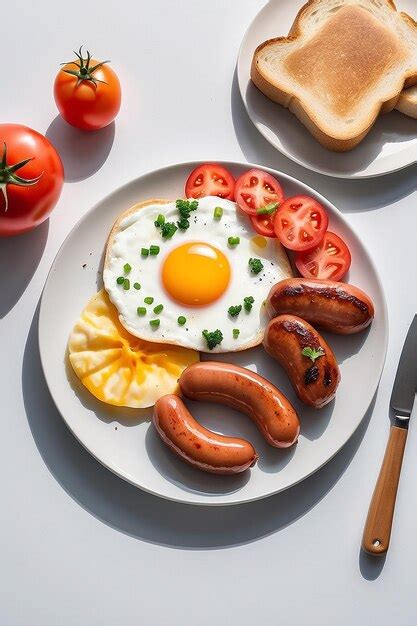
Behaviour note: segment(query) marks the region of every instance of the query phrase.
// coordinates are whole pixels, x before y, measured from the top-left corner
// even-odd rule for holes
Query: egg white
[[[107,251],[107,266],[103,274],[105,289],[118,311],[120,320],[127,330],[136,336],[149,341],[170,343],[205,352],[228,352],[245,349],[260,343],[267,320],[264,303],[272,285],[293,275],[285,251],[276,239],[256,237],[249,218],[238,209],[236,204],[228,200],[208,196],[200,199],[197,210],[191,213],[189,230],[184,231],[178,230],[171,239],[164,240],[154,222],[159,214],[164,215],[167,222],[179,220],[175,202],[148,205],[122,219],[118,230]],[[167,255],[175,248],[187,242],[201,242],[208,243],[217,248],[226,256],[230,264],[231,276],[229,284],[222,296],[211,304],[201,307],[188,307],[173,300],[165,290],[161,278],[162,266]],[[253,296],[255,301],[249,314],[242,309],[240,314],[233,318],[228,315],[228,308],[232,305],[242,304],[245,296]],[[209,351],[202,330],[216,331],[217,328],[224,334],[222,343]],[[124,275],[123,267],[127,262],[132,268],[128,276],[131,285],[129,291],[117,284],[117,277]],[[251,273],[248,263],[250,257],[260,258],[265,268],[257,275]],[[144,257],[140,254],[141,248],[149,248],[152,244],[160,247],[160,255]],[[240,244],[231,247],[227,240],[231,236],[240,236]],[[220,220],[213,219],[214,209],[218,206],[222,207],[223,214]],[[137,306],[147,307],[146,316],[137,316]],[[156,318],[160,319],[160,327],[153,329],[148,322]],[[152,308],[162,303],[165,309],[156,316]],[[181,327],[177,321],[179,316],[185,316],[188,322]],[[146,305],[143,299],[148,296],[154,297],[153,305]],[[233,338],[233,331],[236,327],[240,332],[238,338]],[[132,287],[136,281],[142,286],[139,291]],[[260,240],[264,247],[257,245]]]

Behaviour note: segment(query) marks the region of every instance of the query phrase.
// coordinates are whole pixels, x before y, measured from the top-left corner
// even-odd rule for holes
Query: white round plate
[[[249,116],[256,127],[271,144],[290,159],[312,170],[331,176],[343,178],[364,178],[382,175],[398,170],[417,162],[417,121],[395,111],[380,117],[369,134],[360,145],[350,152],[342,153],[331,152],[320,145],[292,113],[278,104],[270,100],[256,88],[250,79],[250,67],[254,51],[259,44],[268,39],[287,34],[299,9],[305,4],[305,0],[270,0],[266,6],[259,12],[249,27],[244,37],[239,54],[237,69],[239,86],[242,98]],[[398,4],[398,8],[417,18],[417,13],[414,0],[402,0]]]
[[[286,195],[309,194],[319,199],[328,210],[331,228],[346,240],[351,249],[353,260],[350,276],[351,282],[363,288],[374,300],[377,317],[368,332],[345,337],[335,335],[326,337],[334,349],[341,367],[342,381],[335,401],[321,411],[309,409],[298,402],[285,375],[277,364],[260,347],[239,353],[223,355],[224,360],[247,366],[259,372],[283,390],[298,409],[302,425],[299,443],[290,450],[277,450],[266,444],[254,425],[247,417],[223,406],[193,403],[192,412],[208,427],[219,432],[244,437],[252,441],[259,454],[259,461],[256,467],[242,474],[233,476],[212,476],[186,465],[161,443],[150,422],[151,410],[136,410],[111,407],[98,401],[85,390],[75,377],[66,359],[67,338],[73,325],[86,303],[101,285],[101,264],[103,249],[112,224],[119,214],[136,202],[155,197],[177,198],[182,196],[186,177],[198,163],[190,162],[161,169],[143,176],[122,187],[100,202],[81,219],[64,242],[51,268],[42,297],[39,322],[39,340],[41,359],[47,383],[56,404],[66,423],[77,438],[95,458],[118,475],[137,486],[159,496],[188,503],[208,505],[236,504],[262,498],[292,486],[320,468],[344,445],[358,426],[371,402],[380,378],[386,352],[388,329],[385,299],[379,278],[365,247],[336,208],[312,189],[287,175],[265,168],[281,181]],[[253,166],[245,163],[225,163],[236,176]]]

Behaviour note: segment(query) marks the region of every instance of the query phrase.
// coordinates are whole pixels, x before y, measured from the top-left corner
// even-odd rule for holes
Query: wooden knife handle
[[[376,555],[386,554],[389,546],[394,510],[404,451],[408,432],[406,428],[392,426],[382,465],[372,498],[363,534],[362,547],[366,552]]]

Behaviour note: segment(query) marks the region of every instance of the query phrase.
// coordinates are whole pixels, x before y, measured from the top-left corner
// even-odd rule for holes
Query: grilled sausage
[[[374,315],[374,307],[370,298],[362,291],[353,285],[327,280],[296,278],[291,278],[282,281],[273,287],[268,295],[267,307],[271,316],[286,314],[292,314],[298,316],[314,325],[338,334],[351,334],[359,332],[365,328],[372,322]]]
[[[242,472],[255,464],[258,458],[254,448],[249,442],[243,439],[228,437],[214,433],[200,425],[193,417],[179,397],[175,395],[165,395],[158,400],[154,407],[153,422],[163,442],[181,458],[193,466],[210,473],[221,474],[233,474]]]
[[[326,342],[312,326],[300,318],[292,315],[281,315],[271,320],[267,326],[264,338],[264,349],[281,364],[287,373],[298,396],[303,403],[316,408],[322,408],[334,398],[340,379],[340,374],[337,362],[332,351]]]
[[[211,362],[207,361],[194,364],[185,369],[179,380],[181,392],[189,399],[221,403],[241,411],[249,416],[256,424],[266,440],[271,445],[278,448],[286,448],[292,445],[297,441],[300,429],[298,416],[295,410],[283,394],[267,380],[255,373],[245,368],[221,362]]]

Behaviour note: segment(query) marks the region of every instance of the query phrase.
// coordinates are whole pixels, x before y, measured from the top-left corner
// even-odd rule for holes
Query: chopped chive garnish
[[[141,316],[147,315],[146,314],[146,308],[144,307],[137,307],[137,314]]]
[[[237,339],[240,333],[240,330],[236,328],[234,328],[233,331],[233,338]]]
[[[123,276],[119,276],[116,280],[117,284],[122,285],[124,282],[125,278]]]
[[[240,237],[232,237],[232,236],[228,238],[228,244],[234,246],[239,244],[240,242]]]
[[[177,320],[178,324],[182,326],[183,325],[186,323],[186,318],[183,316],[179,316]]]
[[[163,308],[164,308],[162,304],[160,304],[156,306],[153,310],[155,314],[158,314],[162,312]]]
[[[149,251],[150,255],[158,255],[160,251],[160,247],[156,245],[151,245]]]
[[[160,319],[152,319],[154,320],[150,320],[149,325],[154,328],[158,328],[160,324]]]
[[[135,282],[133,286],[136,290],[137,290],[141,289],[141,285],[137,282]]]
[[[260,215],[270,215],[275,212],[279,205],[279,203],[277,202],[273,202],[257,209],[257,214]]]
[[[157,218],[154,223],[156,227],[161,227],[165,222],[165,217],[163,214],[159,214]]]
[[[125,290],[129,290],[130,288],[130,280],[126,278],[125,277],[123,284],[124,291]]]
[[[147,257],[149,254],[149,249],[143,248],[141,250],[141,256]]]
[[[153,303],[154,299],[153,297],[145,297],[144,300],[145,303],[151,305]]]
[[[129,263],[126,263],[124,266],[124,273],[126,274],[130,273],[131,269],[132,269]]]
[[[218,206],[216,207],[215,207],[213,216],[215,220],[220,220],[223,214],[223,208]]]

